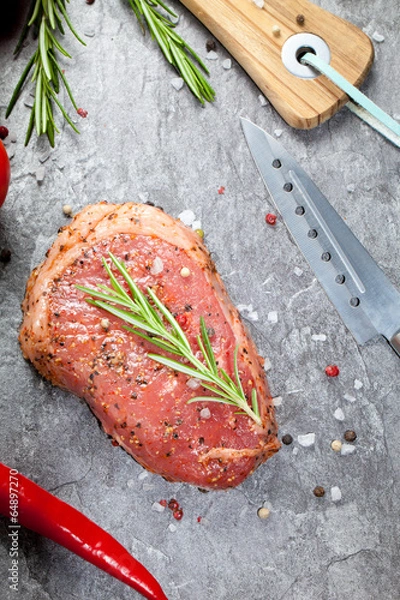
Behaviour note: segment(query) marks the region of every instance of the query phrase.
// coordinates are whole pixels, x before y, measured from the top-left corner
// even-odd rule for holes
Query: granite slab
[[[240,128],[239,116],[246,116],[280,139],[311,176],[396,286],[400,286],[399,234],[400,204],[399,150],[345,109],[321,126],[307,132],[289,128],[245,73],[217,41],[214,60],[207,60],[206,42],[214,38],[177,0],[168,2],[180,14],[179,32],[207,62],[217,101],[203,108],[179,82],[152,39],[140,31],[127,2],[73,1],[68,5],[72,21],[87,43],[85,48],[67,34],[65,44],[72,57],[63,64],[78,104],[88,112],[87,118],[73,117],[81,132],[78,136],[62,120],[54,149],[42,138],[23,147],[32,99],[29,85],[7,123],[4,109],[34,44],[30,40],[17,60],[12,57],[26,3],[10,3],[9,27],[2,23],[0,42],[0,124],[6,124],[12,135],[6,146],[11,157],[12,181],[7,201],[0,210],[0,247],[11,250],[11,261],[0,266],[2,332],[0,350],[1,460],[71,504],[109,531],[157,577],[170,600],[345,600],[399,599],[400,539],[400,377],[399,360],[382,338],[358,347],[308,267],[279,218],[275,227],[266,225],[265,214],[274,210],[253,164]],[[19,307],[29,273],[43,258],[58,229],[69,221],[62,208],[68,203],[74,211],[99,200],[154,202],[176,217],[189,209],[201,223],[208,247],[266,362],[271,392],[276,399],[280,436],[290,434],[294,439],[236,490],[204,494],[189,486],[169,483],[147,472],[118,447],[113,447],[84,403],[44,381],[22,357],[17,338],[21,315]],[[18,592],[9,587],[10,547],[8,521],[0,520],[0,597],[5,600],[116,600],[140,598],[137,593],[57,545],[23,528],[19,534]],[[373,67],[361,89],[389,114],[400,116],[399,94],[400,10],[398,0],[320,0],[316,3],[354,23],[372,37],[376,54]],[[168,510],[158,512],[155,503],[175,496],[185,512],[179,523]],[[350,429],[358,436],[343,453],[332,451],[331,442]],[[340,376],[328,379],[324,370],[329,363],[339,365]],[[315,443],[305,448],[304,435],[315,434]],[[270,509],[266,520],[257,515],[261,506]],[[315,497],[314,487],[324,486],[325,496]]]

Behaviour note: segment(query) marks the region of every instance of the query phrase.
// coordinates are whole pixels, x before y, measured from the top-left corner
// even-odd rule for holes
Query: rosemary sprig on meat
[[[175,31],[175,24],[167,17],[157,10],[161,8],[170,16],[177,18],[177,15],[161,0],[128,0],[128,1],[140,24],[144,33],[144,23],[146,24],[152,36],[157,42],[167,61],[174,66],[196,98],[203,104],[207,101],[213,101],[216,93],[207,81],[202,73],[191,59],[194,59],[205,73],[209,74],[208,69],[200,58],[195,52]]]
[[[31,79],[35,86],[34,100],[25,141],[25,146],[29,143],[34,127],[38,136],[46,134],[52,147],[54,144],[55,132],[60,133],[55,122],[53,109],[55,104],[74,131],[79,132],[58,97],[60,90],[60,81],[64,85],[73,107],[79,111],[66,78],[57,58],[59,54],[71,59],[70,54],[66,51],[57,38],[57,34],[64,34],[64,25],[65,23],[78,41],[86,45],[76,32],[70,20],[66,9],[65,2],[70,0],[32,0],[26,23],[21,35],[14,54],[18,54],[27,35],[32,28],[37,35],[37,47],[24,70],[13,93],[6,112],[6,118],[10,115],[17,101],[23,86],[33,67],[33,73]]]
[[[161,354],[147,353],[151,359],[169,368],[201,381],[202,387],[212,392],[212,396],[196,396],[190,399],[189,403],[200,401],[225,403],[236,407],[255,421],[258,425],[262,424],[260,416],[256,388],[251,391],[251,407],[244,392],[240,378],[238,363],[238,345],[234,350],[234,380],[229,376],[225,370],[219,367],[212,347],[204,318],[200,318],[200,333],[197,337],[197,344],[202,356],[202,361],[196,355],[197,349],[193,350],[184,332],[172,314],[157,296],[151,288],[147,288],[147,295],[142,292],[129,274],[123,262],[117,259],[113,254],[109,253],[113,265],[122,276],[128,287],[130,293],[120,284],[107,261],[103,257],[103,263],[110,281],[111,287],[99,284],[97,289],[80,286],[76,287],[88,295],[87,302],[123,320],[125,329],[146,340],[177,359]]]

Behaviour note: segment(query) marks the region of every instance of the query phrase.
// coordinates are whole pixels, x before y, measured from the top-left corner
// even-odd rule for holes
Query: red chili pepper
[[[131,556],[125,548],[109,534],[77,510],[48,492],[16,471],[0,463],[0,513],[10,518],[12,523],[16,522],[42,535],[63,546],[137,591],[149,600],[168,600],[158,582],[141,563]]]

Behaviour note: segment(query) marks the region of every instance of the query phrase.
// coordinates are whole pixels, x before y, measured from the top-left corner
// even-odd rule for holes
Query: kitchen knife
[[[363,344],[378,335],[383,335],[400,357],[400,293],[392,284],[310,178],[278,141],[249,120],[241,118],[242,127],[251,153],[270,195],[295,241],[313,270],[328,296],[359,344]]]

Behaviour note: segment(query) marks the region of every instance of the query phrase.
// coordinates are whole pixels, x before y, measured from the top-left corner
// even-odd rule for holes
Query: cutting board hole
[[[314,34],[303,33],[293,35],[287,39],[282,48],[281,55],[282,62],[290,73],[300,78],[307,79],[317,78],[320,74],[314,69],[309,66],[302,63],[301,60],[307,53],[312,53],[328,64],[329,64],[331,55],[329,47],[325,41],[321,37]]]
[[[296,58],[299,63],[302,64],[301,59],[308,53],[314,54],[315,55],[317,54],[315,50],[311,47],[305,47],[299,48],[296,53]]]

